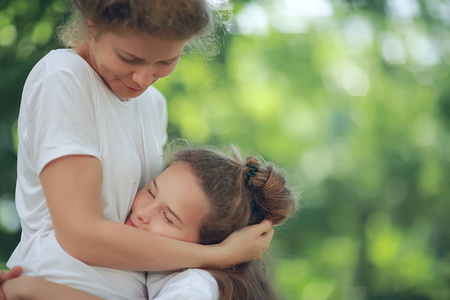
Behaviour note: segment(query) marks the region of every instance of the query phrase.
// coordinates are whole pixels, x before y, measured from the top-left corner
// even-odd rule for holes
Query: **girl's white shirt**
[[[167,113],[165,98],[155,88],[151,87],[138,97],[125,102],[120,101],[104,83],[98,75],[81,57],[71,50],[64,49],[52,51],[39,61],[30,73],[24,87],[18,123],[19,143],[16,194],[15,200],[22,227],[21,241],[9,260],[7,266],[23,265],[24,275],[37,276],[51,281],[68,285],[107,299],[147,299],[145,272],[129,272],[89,266],[75,259],[66,253],[57,242],[46,201],[39,178],[40,173],[46,164],[58,158],[69,155],[90,155],[99,159],[102,166],[102,174],[101,201],[104,215],[107,219],[121,223],[125,221],[136,192],[161,172],[163,167],[162,148],[166,141]]]
[[[149,299],[160,300],[219,300],[219,292],[217,283],[213,276],[207,271],[200,269],[188,269],[181,272],[149,272],[147,276],[147,283]]]

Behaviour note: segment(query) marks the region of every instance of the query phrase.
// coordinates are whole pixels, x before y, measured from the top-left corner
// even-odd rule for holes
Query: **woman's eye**
[[[166,66],[168,66],[172,65],[174,61],[172,60],[170,61],[162,61],[161,63]]]
[[[129,63],[133,63],[135,60],[134,59],[130,59],[124,58],[124,57],[119,55],[120,59],[125,62]]]

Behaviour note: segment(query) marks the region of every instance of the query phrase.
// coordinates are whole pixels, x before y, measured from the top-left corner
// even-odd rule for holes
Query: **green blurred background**
[[[290,184],[302,195],[303,211],[277,231],[271,250],[276,284],[284,299],[322,300],[329,299],[450,299],[450,200],[450,86],[449,75],[450,53],[450,0],[266,0],[242,1],[234,0],[234,16],[229,35],[223,37],[221,54],[212,61],[194,55],[184,56],[174,74],[156,84],[168,99],[170,138],[181,136],[191,141],[222,146],[234,143],[243,149],[244,154],[257,153],[287,170]],[[4,265],[19,239],[20,229],[14,206],[14,191],[16,175],[16,124],[22,87],[31,67],[51,49],[57,48],[56,29],[65,15],[64,0],[0,0],[0,266]]]

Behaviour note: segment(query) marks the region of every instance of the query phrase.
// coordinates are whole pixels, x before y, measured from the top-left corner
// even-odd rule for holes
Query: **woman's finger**
[[[18,266],[15,267],[9,270],[4,271],[0,271],[0,284],[1,284],[6,281],[20,276],[20,275],[23,271],[22,267]]]
[[[257,235],[258,236],[260,236],[271,231],[273,231],[272,224],[272,222],[266,219],[261,222],[261,223],[253,225],[251,225],[251,226]]]
[[[262,233],[260,237],[270,240],[271,240],[274,234],[274,231],[272,227],[270,230]]]

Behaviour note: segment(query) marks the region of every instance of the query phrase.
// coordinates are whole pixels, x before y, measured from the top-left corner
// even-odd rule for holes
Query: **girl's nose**
[[[141,207],[135,211],[138,219],[139,220],[144,224],[146,225],[150,223],[152,218],[153,212],[153,208],[150,206],[143,206],[145,207]]]

